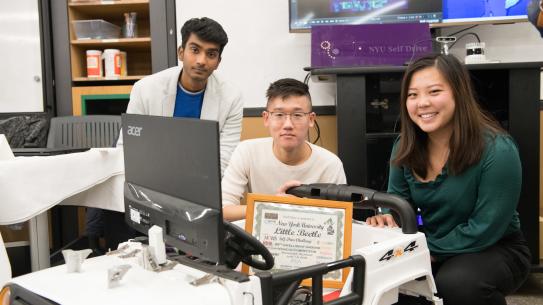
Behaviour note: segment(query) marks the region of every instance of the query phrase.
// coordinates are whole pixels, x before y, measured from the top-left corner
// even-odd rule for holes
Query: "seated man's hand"
[[[292,180],[285,182],[277,191],[277,196],[291,196],[293,195],[286,194],[286,191],[291,188],[293,187],[300,186],[302,183],[299,181],[293,180]]]
[[[391,214],[383,214],[381,215],[377,215],[372,217],[368,217],[366,220],[366,224],[373,226],[382,227],[386,226],[391,227],[398,227],[398,226]]]

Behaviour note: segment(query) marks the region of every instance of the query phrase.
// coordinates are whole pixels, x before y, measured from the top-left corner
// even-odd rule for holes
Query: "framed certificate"
[[[271,272],[278,272],[323,263],[328,263],[348,257],[351,252],[352,214],[352,203],[335,201],[310,199],[287,196],[275,196],[255,194],[247,194],[247,213],[245,225],[245,229],[263,243],[270,251],[274,257],[275,264]],[[347,277],[348,268],[327,273],[323,279],[323,287],[341,288]],[[241,268],[245,272],[249,272],[249,267],[245,265]],[[310,285],[310,280],[305,280],[302,285]]]

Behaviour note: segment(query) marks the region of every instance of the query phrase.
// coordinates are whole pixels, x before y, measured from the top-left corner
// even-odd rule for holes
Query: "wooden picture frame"
[[[313,199],[301,198],[289,196],[276,196],[256,194],[247,194],[247,211],[245,225],[245,230],[261,241],[272,253],[275,259],[275,265],[271,272],[278,272],[321,263],[328,263],[346,258],[351,254],[352,224],[352,202],[345,202]],[[323,286],[331,288],[342,288],[346,280],[349,269],[345,268],[326,274],[323,279]],[[249,273],[250,269],[245,263],[242,267],[242,272]],[[311,285],[311,279],[302,281],[302,285]]]

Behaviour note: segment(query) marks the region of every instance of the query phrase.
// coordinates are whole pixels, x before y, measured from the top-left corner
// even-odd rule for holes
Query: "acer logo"
[[[142,127],[132,126],[128,126],[127,133],[128,135],[135,136],[139,137],[141,135]]]

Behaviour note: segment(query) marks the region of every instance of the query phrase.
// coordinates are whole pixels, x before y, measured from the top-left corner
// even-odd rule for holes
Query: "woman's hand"
[[[386,226],[391,227],[398,227],[398,226],[391,214],[383,214],[381,215],[377,215],[372,217],[368,217],[366,220],[366,224],[373,226],[382,227]]]
[[[293,195],[286,194],[286,191],[291,188],[293,187],[300,186],[302,183],[299,181],[293,180],[292,180],[285,182],[277,191],[277,196],[291,196]]]

